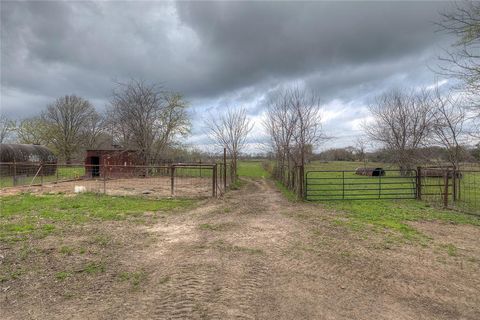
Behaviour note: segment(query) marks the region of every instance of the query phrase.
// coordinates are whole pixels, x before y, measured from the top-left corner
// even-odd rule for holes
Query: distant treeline
[[[314,154],[311,158],[312,160],[333,161],[364,161],[364,159],[355,147],[350,146],[343,148],[333,148]],[[420,155],[420,162],[425,163],[445,163],[449,161],[449,153],[445,148],[433,146],[431,147],[419,148],[418,154]],[[390,150],[382,149],[370,152],[365,152],[365,159],[369,162],[394,162],[394,158]],[[465,156],[462,161],[469,162],[476,162],[480,161],[480,143],[476,147],[465,147],[463,153]]]

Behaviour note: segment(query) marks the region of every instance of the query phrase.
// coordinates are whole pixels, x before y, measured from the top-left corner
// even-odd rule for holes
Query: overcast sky
[[[321,98],[324,109],[324,129],[329,136],[336,137],[325,147],[350,145],[360,133],[360,124],[368,115],[366,107],[376,95],[395,87],[407,88],[432,85],[439,80],[431,70],[437,63],[437,57],[452,41],[444,34],[437,32],[434,22],[438,20],[438,14],[452,6],[447,2],[261,2],[55,2],[9,2],[1,1],[1,108],[9,117],[20,118],[35,115],[58,97],[67,94],[76,94],[90,100],[98,110],[103,110],[108,103],[114,80],[136,78],[160,83],[170,90],[182,92],[190,103],[194,130],[188,144],[203,146],[208,143],[202,128],[202,117],[229,107],[244,106],[257,124],[251,139],[250,151],[255,150],[254,143],[263,139],[259,123],[268,97],[282,88],[294,85],[315,91]]]

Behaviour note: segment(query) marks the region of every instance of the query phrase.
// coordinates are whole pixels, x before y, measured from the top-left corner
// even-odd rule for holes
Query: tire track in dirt
[[[54,307],[59,319],[74,313],[76,319],[448,319],[478,319],[479,305],[476,290],[478,267],[460,268],[450,262],[438,262],[430,249],[402,243],[388,250],[376,248],[384,239],[382,233],[356,232],[334,223],[338,217],[316,205],[288,202],[269,180],[252,180],[240,189],[229,192],[221,199],[212,199],[201,202],[192,210],[163,217],[161,221],[150,227],[141,227],[154,241],[146,247],[133,246],[116,260],[124,264],[122,270],[145,270],[146,278],[134,292],[126,290],[128,285],[105,280],[108,289],[92,288],[86,290],[82,299]]]
[[[276,235],[277,241],[272,242],[268,234],[255,233],[257,229],[272,230],[271,207],[280,208],[274,201],[284,201],[263,181],[252,181],[245,188],[222,200],[214,200],[203,209],[195,209],[188,214],[168,221],[168,227],[152,228],[165,233],[161,237],[170,241],[161,242],[161,255],[150,254],[148,266],[157,265],[157,270],[153,275],[147,289],[136,303],[127,303],[120,314],[130,319],[143,319],[147,318],[164,319],[255,319],[266,287],[270,281],[271,271],[269,255],[279,247],[281,235]],[[235,223],[235,229],[231,232],[215,232],[203,231],[198,228],[181,228],[182,225],[200,225],[206,217],[210,217],[220,206],[234,209],[232,213],[222,218]],[[169,231],[182,240],[172,242]],[[189,232],[188,237],[178,232]]]
[[[171,276],[165,286],[161,287],[162,289],[155,293],[154,309],[151,315],[159,318],[167,316],[170,319],[199,318],[206,314],[207,310],[204,301],[207,301],[212,292],[213,288],[211,285],[213,282],[213,272],[207,268],[196,265],[184,266],[177,269]]]

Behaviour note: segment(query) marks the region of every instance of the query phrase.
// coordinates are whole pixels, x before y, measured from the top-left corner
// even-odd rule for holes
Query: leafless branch
[[[240,153],[245,146],[247,138],[253,127],[251,121],[247,118],[246,109],[242,108],[235,109],[231,108],[228,108],[225,113],[218,116],[211,115],[210,118],[205,120],[205,124],[209,137],[221,148],[225,147],[232,161],[232,169],[235,175],[237,171],[237,163]]]
[[[180,94],[164,91],[158,84],[150,84],[140,80],[132,80],[127,83],[118,83],[111,98],[107,124],[112,134],[116,136],[119,144],[129,147],[140,149],[143,153],[145,163],[151,163],[157,161],[166,147],[179,135],[185,135],[189,132],[190,124],[187,112],[188,105]]]
[[[0,143],[4,143],[10,136],[15,130],[16,125],[15,121],[12,120],[8,118],[5,114],[1,113],[0,114]]]
[[[432,133],[432,129],[434,118],[434,114],[429,93],[425,90],[418,92],[413,91],[409,92],[402,90],[393,90],[377,98],[376,102],[369,107],[369,109],[374,119],[373,121],[364,125],[364,129],[366,134],[372,141],[376,142],[389,151],[392,157],[392,161],[398,164],[403,174],[414,168],[413,164],[418,160],[419,156],[418,152],[419,148],[428,144],[428,140]]]

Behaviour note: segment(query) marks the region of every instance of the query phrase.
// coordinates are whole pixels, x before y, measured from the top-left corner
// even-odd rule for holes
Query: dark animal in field
[[[355,173],[355,174],[359,175],[370,176],[385,176],[385,170],[382,168],[360,168],[362,167],[356,168]]]

